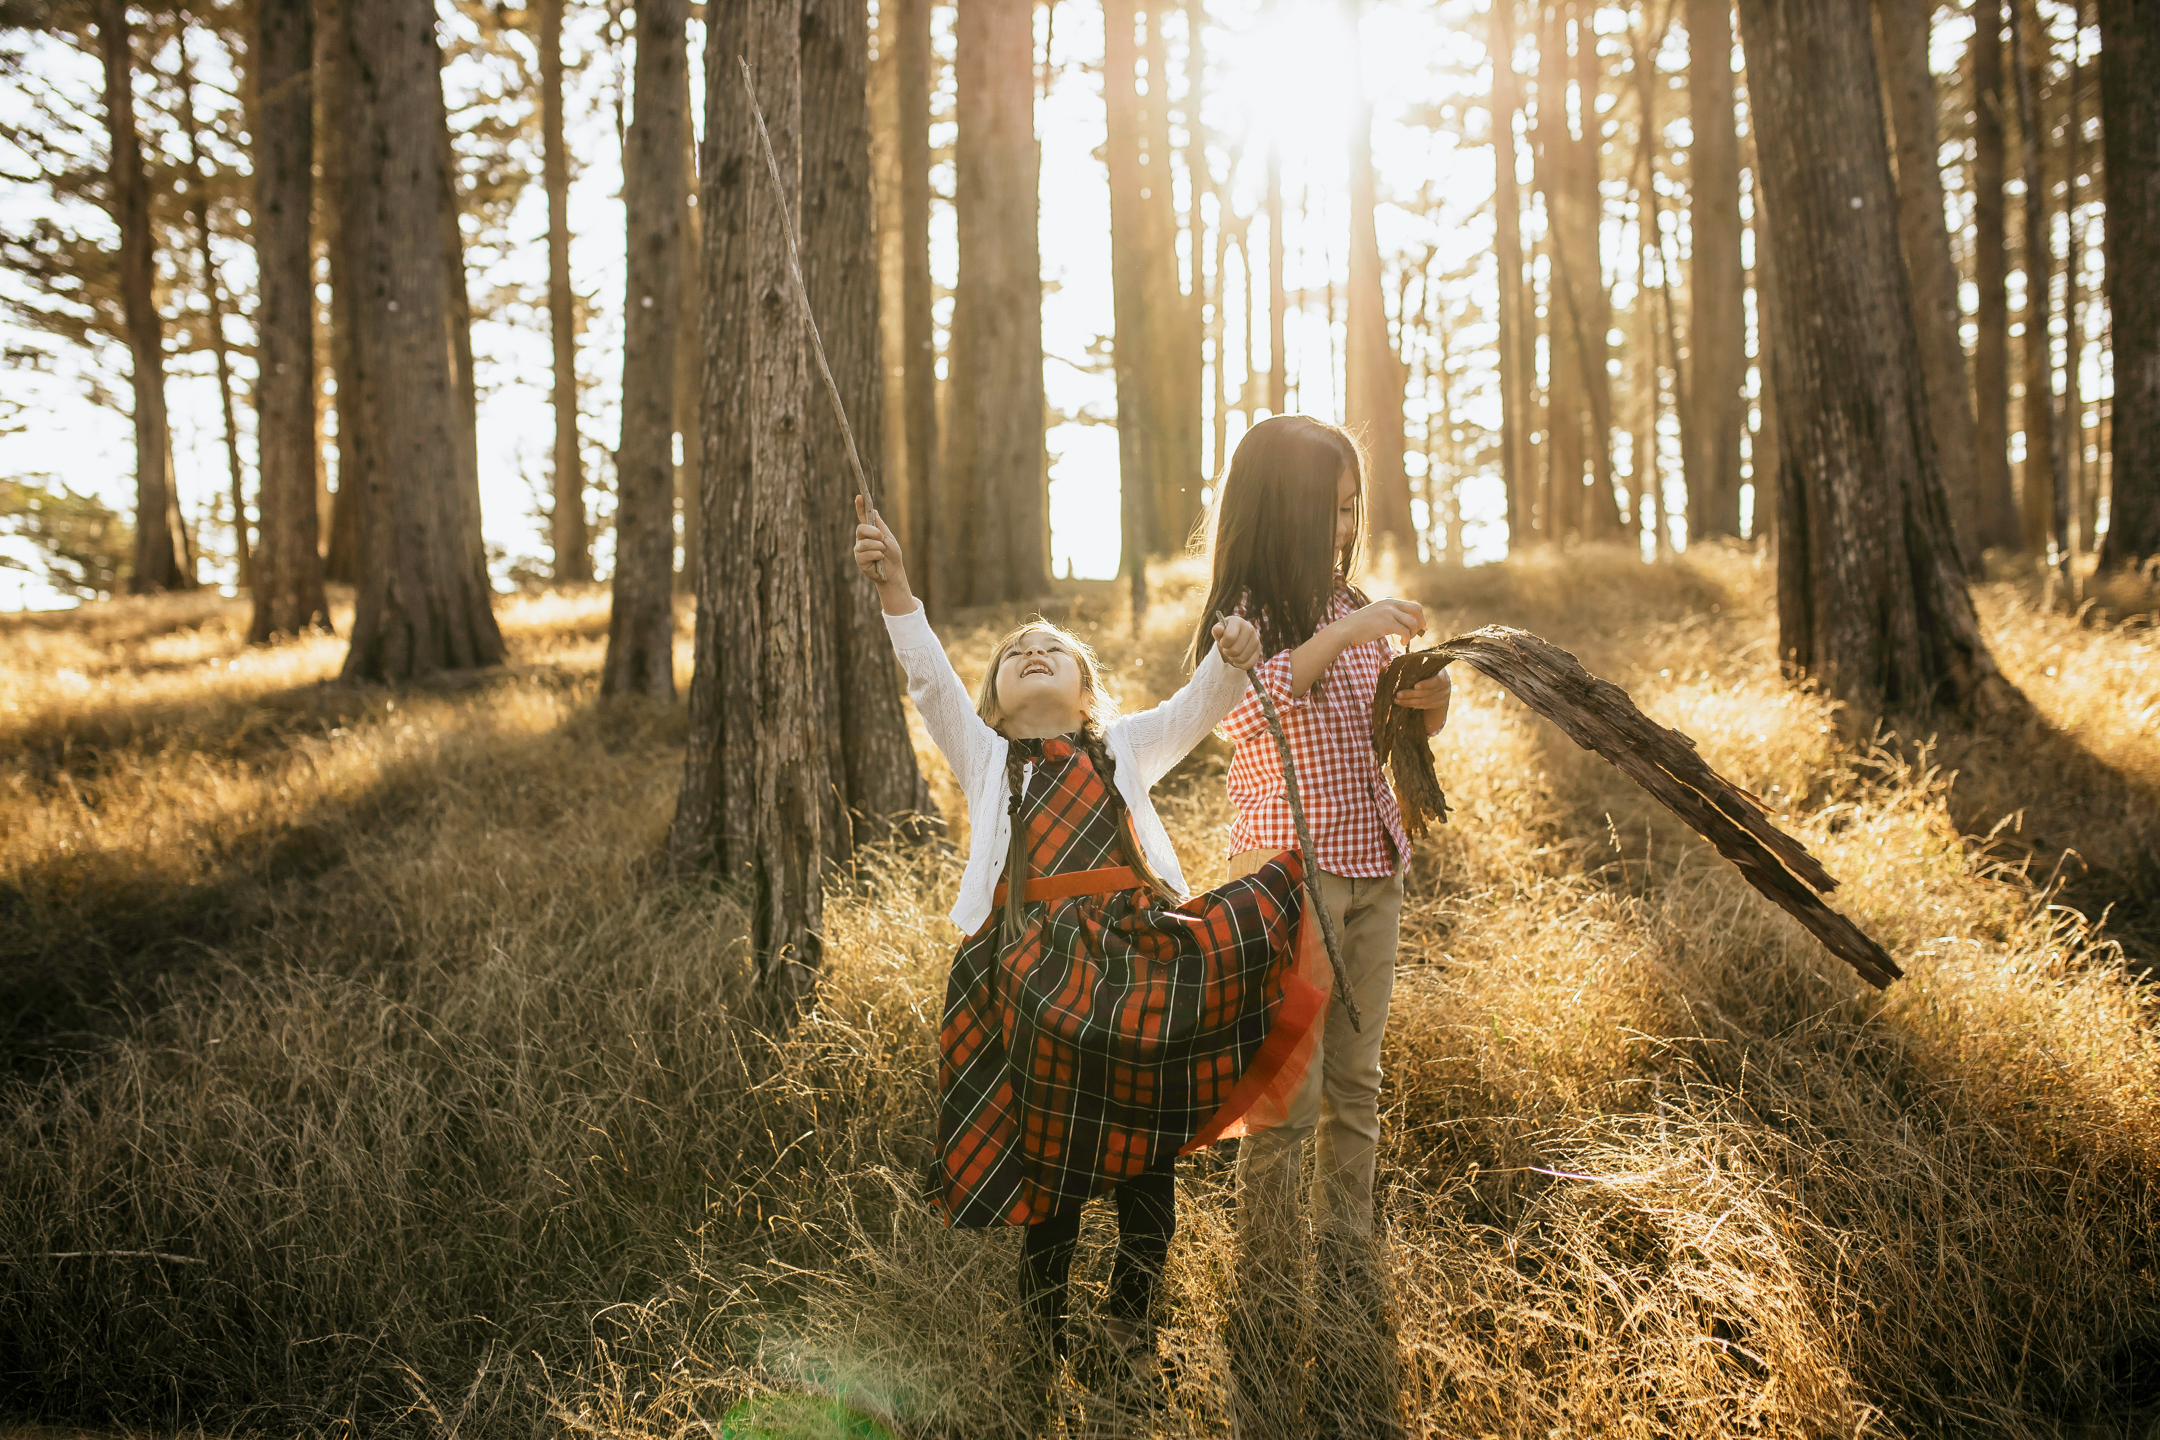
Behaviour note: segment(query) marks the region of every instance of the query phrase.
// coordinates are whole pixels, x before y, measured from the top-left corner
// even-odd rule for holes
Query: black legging
[[[1107,1312],[1113,1318],[1137,1324],[1146,1320],[1175,1229],[1174,1157],[1114,1187],[1120,1236],[1112,1270]],[[1026,1228],[1021,1269],[1025,1294],[1039,1324],[1048,1332],[1054,1353],[1063,1354],[1069,1282],[1084,1207],[1078,1202]]]

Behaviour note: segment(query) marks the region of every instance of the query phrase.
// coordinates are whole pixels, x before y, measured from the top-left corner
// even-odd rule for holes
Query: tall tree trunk
[[[749,330],[752,323],[749,212],[753,183],[768,187],[735,57],[745,54],[752,34],[747,5],[733,3],[708,10],[699,202],[703,307],[698,321],[703,359],[698,424],[703,437],[702,520],[693,572],[697,593],[684,775],[668,839],[668,852],[679,861],[745,883],[753,867],[758,823],[754,741],[762,670],[755,591],[741,572],[752,536],[752,447],[749,432]]]
[[[1901,245],[1913,295],[1931,432],[1935,438],[1963,562],[1969,572],[1979,572],[1981,531],[1973,409],[1960,331],[1962,322],[1958,277],[1951,254],[1939,164],[1936,93],[1929,64],[1931,0],[1875,0],[1881,81],[1893,130]]]
[[[682,232],[688,194],[686,180],[687,89],[685,84],[687,0],[640,0],[636,10],[635,109],[626,144],[623,188],[627,225],[622,417],[617,462],[616,547],[608,641],[601,693],[673,700],[673,421],[678,318],[681,307]]]
[[[1369,530],[1377,542],[1413,563],[1419,548],[1405,464],[1404,390],[1408,379],[1388,335],[1375,213],[1377,198],[1371,143],[1372,105],[1363,101],[1351,129],[1349,266],[1345,352],[1345,417],[1348,428],[1362,439],[1366,462],[1365,487]]]
[[[751,457],[750,533],[733,581],[751,588],[758,662],[755,727],[749,736],[754,757],[753,942],[762,984],[783,1021],[804,998],[821,965],[823,858],[843,837],[827,834],[823,821],[832,783],[830,738],[824,733],[832,662],[831,578],[816,568],[823,548],[810,538],[813,527],[847,527],[848,515],[813,513],[804,441],[810,397],[801,314],[788,286],[787,214],[800,214],[802,150],[801,0],[750,0],[748,55],[787,195],[783,199],[765,174],[753,174],[745,217],[750,298],[747,318],[748,423]],[[1031,93],[1031,66],[1020,66],[1022,93]]]
[[[1778,422],[1779,399],[1772,367],[1770,337],[1775,323],[1769,276],[1773,264],[1772,245],[1762,200],[1759,157],[1750,164],[1754,237],[1756,316],[1756,355],[1758,410],[1750,447],[1754,490],[1752,533],[1775,539],[1780,511],[1779,499],[1781,464]]]
[[[1590,14],[1571,2],[1547,7],[1539,47],[1538,93],[1533,135],[1538,184],[1545,198],[1552,269],[1548,308],[1550,457],[1543,534],[1552,542],[1579,535],[1605,536],[1618,529],[1612,488],[1609,385],[1605,365],[1610,300],[1604,289],[1600,256],[1599,127],[1595,106],[1599,77]],[[1571,82],[1581,98],[1582,135],[1570,132],[1568,97]],[[1577,53],[1569,56],[1569,29],[1575,30]]]
[[[888,14],[896,28],[893,40],[900,185],[902,268],[900,301],[907,466],[902,480],[907,492],[907,532],[900,536],[906,553],[920,558],[921,579],[915,582],[925,604],[939,610],[944,605],[944,584],[935,544],[942,498],[937,465],[939,451],[934,302],[930,260],[930,124],[932,79],[931,0],[892,0],[891,10],[880,8],[881,24]]]
[[[575,304],[569,269],[569,160],[565,140],[565,96],[562,39],[565,0],[538,0],[543,130],[543,167],[548,206],[548,301],[553,350],[553,405],[555,421],[552,539],[555,579],[559,582],[584,582],[593,578],[579,441],[576,367]]]
[[[1739,535],[1740,443],[1745,414],[1745,322],[1739,194],[1739,160],[1732,61],[1731,0],[1686,0],[1692,142],[1689,155],[1690,305],[1687,344],[1692,377],[1690,400],[1693,410],[1683,462],[1688,498],[1689,539]]]
[[[1177,248],[1179,227],[1176,207],[1166,20],[1176,7],[1176,0],[1156,0],[1143,11],[1147,89],[1140,106],[1145,170],[1141,198],[1146,244],[1141,260],[1147,274],[1150,341],[1154,362],[1156,449],[1154,524],[1151,548],[1157,554],[1174,555],[1183,549],[1200,514],[1201,462],[1201,355],[1192,312],[1193,301],[1180,281]],[[1193,272],[1196,283],[1201,269],[1196,254]]]
[[[1579,532],[1583,466],[1582,365],[1574,340],[1579,329],[1569,314],[1572,291],[1567,282],[1569,240],[1575,227],[1572,187],[1567,183],[1569,70],[1566,41],[1567,13],[1563,3],[1545,4],[1537,47],[1536,96],[1531,128],[1535,185],[1544,202],[1545,234],[1541,242],[1547,257],[1545,321],[1547,344],[1544,465],[1539,531],[1548,543],[1563,544]]]
[[[673,427],[682,458],[674,469],[675,499],[680,513],[681,546],[676,588],[694,592],[702,529],[704,431],[700,419],[703,378],[701,317],[703,313],[702,218],[695,204],[700,188],[694,131],[688,120],[690,103],[685,62],[682,105],[685,119],[682,129],[686,156],[681,171],[685,190],[679,266],[679,317],[675,326],[676,348],[673,360]]]
[[[183,22],[176,30],[181,119],[188,146],[189,217],[195,233],[206,312],[206,324],[217,379],[227,463],[237,584],[250,589],[254,582],[228,341],[224,330],[225,298],[213,251],[208,177],[203,158],[197,113],[194,106],[194,72],[187,45],[188,25]]]
[[[1142,150],[1143,127],[1136,74],[1139,52],[1135,39],[1138,17],[1133,0],[1105,0],[1105,159],[1108,176],[1113,312],[1113,364],[1120,470],[1121,566],[1127,581],[1136,633],[1147,608],[1146,563],[1156,531],[1155,511],[1161,499],[1157,478],[1164,468],[1159,411],[1168,402],[1156,373],[1157,354],[1150,345],[1149,243]]]
[[[820,102],[803,108],[801,229],[805,280],[827,355],[875,497],[885,495],[874,438],[883,429],[878,256],[870,181],[871,132],[868,89],[868,12],[865,0],[802,0],[802,84]],[[911,742],[894,653],[874,588],[849,559],[855,486],[843,435],[823,395],[807,399],[807,471],[813,499],[809,518],[813,572],[830,586],[832,672],[826,721],[819,733],[839,736],[839,761],[826,792],[838,802],[827,818],[825,853],[828,862],[845,863],[852,842],[884,839],[906,818],[928,815],[931,799]]]
[[[433,92],[437,104],[439,173],[437,220],[448,284],[447,335],[452,365],[454,398],[460,410],[460,422],[454,430],[459,494],[472,497],[472,525],[479,526],[478,502],[477,385],[471,333],[472,317],[467,274],[464,261],[455,149],[451,139],[447,104],[439,78]],[[438,73],[448,61],[438,42],[437,49]]]
[[[315,303],[310,236],[314,147],[312,74],[314,45],[310,0],[257,0],[253,60],[260,109],[254,137],[254,236],[257,259],[258,446],[260,541],[254,557],[250,642],[329,628],[318,536],[316,393],[314,350]]]
[[[1202,440],[1207,402],[1201,383],[1210,351],[1210,314],[1218,323],[1223,314],[1223,235],[1229,226],[1229,208],[1218,200],[1214,225],[1214,277],[1206,276],[1211,243],[1207,238],[1207,211],[1200,198],[1214,193],[1214,174],[1207,166],[1207,51],[1204,44],[1208,10],[1204,0],[1186,0],[1186,98],[1183,117],[1186,124],[1186,191],[1193,199],[1186,209],[1186,248],[1192,257],[1192,283],[1186,287],[1186,353],[1190,358],[1190,388],[1186,402],[1192,435],[1188,457],[1192,470],[1186,505],[1190,516],[1185,535],[1192,536],[1207,508],[1201,501],[1201,490],[1223,471],[1223,448],[1218,445],[1212,471],[1207,464],[1207,448]],[[1216,368],[1223,356],[1216,347]],[[1216,418],[1224,410],[1214,405]]]
[[[397,681],[435,672],[496,664],[504,651],[491,607],[476,488],[463,470],[471,416],[458,391],[452,278],[441,232],[444,185],[439,58],[428,0],[380,0],[363,16],[348,11],[342,36],[355,82],[341,127],[347,149],[344,227],[354,266],[357,363],[368,379],[359,404],[341,418],[365,430],[370,461],[364,510],[369,525],[352,639],[342,672],[346,681]]]
[[[2160,18],[2148,0],[2099,0],[2101,113],[2107,193],[2105,294],[2110,308],[2115,395],[2111,410],[2111,491],[2108,528],[2098,554],[2102,570],[2128,569],[2160,553]]]
[[[1779,644],[1785,662],[1860,710],[1991,707],[2007,689],[1985,645],[1965,586],[1930,433],[1909,287],[1900,256],[1883,113],[1869,36],[1868,0],[1740,0],[1764,200],[1779,238],[1769,273],[1783,477],[1779,537]]]
[[[1973,0],[1975,30],[1971,48],[1974,95],[1974,233],[1977,300],[1974,363],[1975,444],[1980,546],[2015,551],[2023,545],[2009,459],[2008,266],[2005,196],[2006,159],[2005,120],[2016,102],[2003,83],[2004,0]]]
[[[1530,508],[1524,490],[1529,474],[1526,446],[1525,340],[1527,331],[1522,279],[1521,204],[1518,189],[1515,127],[1521,108],[1520,80],[1515,69],[1516,0],[1493,0],[1491,54],[1494,76],[1491,112],[1495,161],[1496,256],[1498,275],[1498,331],[1501,414],[1501,460],[1509,549],[1521,549],[1530,542]]]
[[[2025,442],[2019,501],[2024,549],[2042,557],[2047,553],[2054,496],[2059,480],[2055,467],[2052,343],[2052,233],[2047,204],[2047,126],[2043,113],[2042,83],[2048,45],[2035,0],[2012,0],[2011,32],[2025,191],[2023,250],[2026,304],[2022,352],[2024,375],[2022,414]]]
[[[126,0],[99,0],[97,19],[104,59],[104,98],[108,131],[108,205],[120,232],[120,291],[131,351],[137,472],[137,503],[131,591],[140,594],[196,585],[174,482],[165,393],[162,319],[155,306],[149,183],[138,139],[132,89],[133,63]]]
[[[2083,0],[2072,0],[2073,31],[2066,98],[2064,188],[2063,204],[2066,234],[2064,314],[2065,326],[2064,394],[2055,424],[2054,468],[2057,481],[2052,516],[2058,574],[2066,586],[2065,597],[2074,604],[2076,579],[2071,515],[2083,473],[2083,416],[2080,375],[2084,347],[2078,185],[2082,161],[2083,69],[2082,58]]]
[[[354,192],[348,173],[348,156],[353,148],[343,128],[352,114],[357,83],[347,36],[349,0],[314,0],[314,72],[317,89],[323,224],[332,295],[329,346],[337,424],[337,488],[332,501],[323,575],[327,582],[358,586],[364,569],[362,551],[368,527],[364,510],[373,464],[363,421],[367,383],[356,338],[359,331],[359,273],[344,216],[365,198]]]
[[[963,0],[956,21],[955,75],[957,98],[955,189],[960,277],[952,320],[951,408],[942,518],[951,526],[943,569],[956,606],[1037,598],[1049,589],[1038,203],[1039,154],[1033,127],[1033,28],[1029,0]]]

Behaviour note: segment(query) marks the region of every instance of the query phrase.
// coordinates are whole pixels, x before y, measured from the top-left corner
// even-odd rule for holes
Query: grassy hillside
[[[488,1436],[557,1428],[670,1436],[989,1433],[1020,1401],[1008,1381],[1017,1236],[943,1233],[912,1196],[931,1141],[933,1052],[959,864],[944,850],[868,855],[833,890],[829,974],[817,1012],[778,1044],[746,1024],[742,913],[729,893],[656,864],[680,769],[682,709],[599,704],[604,592],[506,601],[512,672],[473,689],[392,693],[332,686],[341,641],[248,651],[238,603],[187,597],[0,622],[0,1409],[49,1421]],[[1766,576],[1746,557],[1707,553],[1653,568],[1595,552],[1405,581],[1444,633],[1499,620],[1562,642],[1763,797],[1845,883],[1834,898],[1897,955],[1909,979],[1872,993],[1622,778],[1468,672],[1437,755],[1457,815],[1417,852],[1387,1062],[1383,1249],[1399,1322],[1389,1355],[1365,1354],[1336,1306],[1314,1314],[1317,1350],[1399,1368],[1403,1411],[1416,1435],[2137,1434],[2160,1410],[2160,1012],[2147,970],[2160,944],[2160,628],[2078,626],[2005,583],[1980,595],[1991,643],[2034,707],[1973,734],[1858,720],[1778,679]],[[1221,1434],[1232,1223],[1227,1165],[1210,1155],[1181,1170],[1181,1228],[1164,1297],[1178,1404],[1130,1433]],[[1068,597],[1136,705],[1175,687],[1192,576],[1173,570],[1139,640],[1105,590]],[[1157,793],[1195,884],[1220,874],[1222,755],[1204,749]],[[1106,1278],[1109,1221],[1091,1213],[1078,1272],[1088,1294]],[[947,635],[971,676],[999,622]],[[1071,1434],[1121,1428],[1067,1390]],[[948,816],[951,780],[925,749]]]

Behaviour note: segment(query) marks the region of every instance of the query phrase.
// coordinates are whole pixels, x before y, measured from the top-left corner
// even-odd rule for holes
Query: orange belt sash
[[[1027,878],[1024,899],[1031,902],[1047,901],[1085,895],[1108,894],[1140,887],[1145,883],[1132,867],[1118,866]],[[993,897],[993,909],[1007,903],[1009,885],[1002,882],[996,886]]]

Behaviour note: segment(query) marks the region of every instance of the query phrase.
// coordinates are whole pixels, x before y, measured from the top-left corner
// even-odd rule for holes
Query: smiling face
[[[981,711],[985,718],[1010,737],[1019,738],[1067,734],[1081,729],[1088,717],[1093,697],[1088,668],[1074,646],[1058,632],[1050,628],[1030,627],[1001,644]]]

